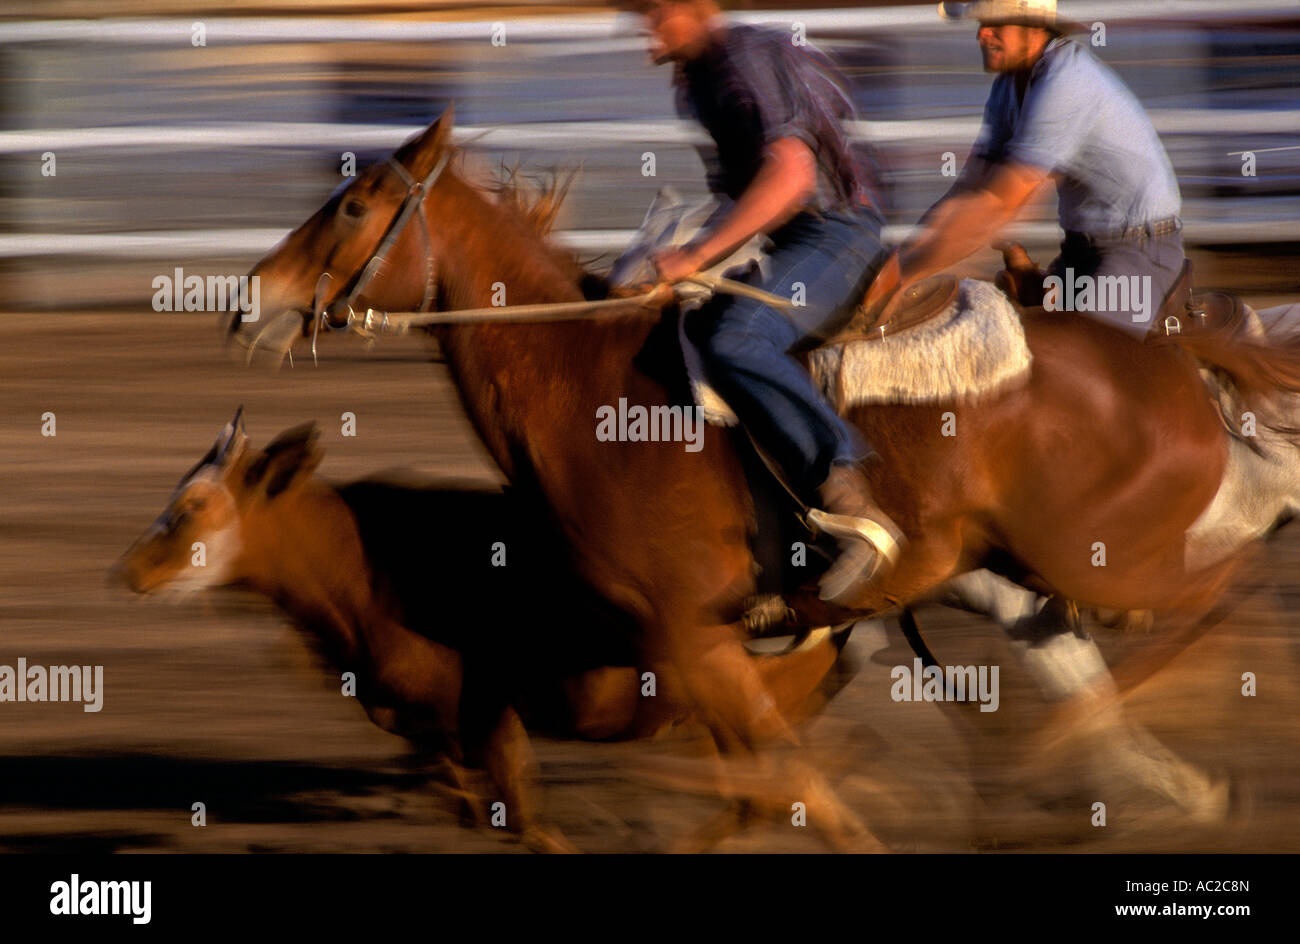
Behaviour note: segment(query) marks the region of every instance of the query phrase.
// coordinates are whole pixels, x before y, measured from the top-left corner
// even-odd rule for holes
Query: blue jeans
[[[813,214],[801,213],[771,235],[776,247],[768,255],[770,276],[766,281],[754,273],[747,281],[783,298],[797,297],[797,283],[802,283],[803,305],[785,312],[748,298],[718,295],[696,316],[694,332],[712,381],[759,444],[784,469],[790,484],[808,503],[815,503],[816,490],[826,480],[833,462],[859,462],[869,451],[858,433],[834,412],[816,389],[807,371],[789,353],[793,348],[814,347],[843,328],[886,257],[880,236],[883,221],[874,211],[861,209]]]

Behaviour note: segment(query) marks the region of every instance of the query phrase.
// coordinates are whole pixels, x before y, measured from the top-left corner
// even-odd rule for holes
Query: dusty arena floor
[[[304,419],[320,421],[326,456],[320,474],[337,482],[394,468],[493,481],[495,473],[461,413],[445,370],[413,339],[385,340],[370,354],[345,338],[326,339],[319,368],[304,363],[276,374],[245,368],[222,349],[208,315],[8,314],[0,322],[0,451],[0,663],[104,665],[104,709],[87,714],[79,704],[0,703],[0,851],[236,852],[523,851],[504,831],[467,827],[397,738],[372,726],[355,700],[339,694],[338,674],[312,655],[299,633],[268,602],[226,590],[174,604],[138,599],[106,585],[107,568],[162,508],[171,489],[242,403],[254,446]],[[803,728],[811,755],[861,817],[895,851],[1295,851],[1300,848],[1300,528],[1274,539],[1258,568],[1277,588],[1259,593],[1134,694],[1128,712],[1184,758],[1234,782],[1234,810],[1224,824],[1196,825],[1137,785],[1091,780],[1080,750],[1043,751],[1033,737],[1047,712],[998,631],[973,618],[940,610],[925,615],[929,642],[945,662],[1001,665],[1001,709],[891,702],[889,669],[913,658],[894,622],[860,625],[845,653],[856,673],[823,714]],[[538,739],[544,809],[575,845],[587,851],[655,851],[670,848],[722,807],[718,799],[668,790],[645,771],[690,750],[681,742],[594,744]],[[823,851],[815,831],[783,821],[762,824],[720,845],[724,851]],[[1101,636],[1107,655],[1118,658],[1142,641]],[[1257,674],[1258,696],[1242,697],[1242,673]],[[340,435],[340,414],[356,414],[357,436]],[[1107,802],[1107,826],[1090,825],[1095,801]],[[194,802],[206,803],[207,826],[190,825]],[[42,414],[56,416],[57,436],[42,436]],[[538,623],[537,632],[563,632],[559,617]]]

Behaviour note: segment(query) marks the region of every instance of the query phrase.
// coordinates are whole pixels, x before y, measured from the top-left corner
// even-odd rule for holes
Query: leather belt
[[[1083,233],[1075,231],[1066,231],[1067,238],[1087,241],[1110,240],[1130,240],[1146,238],[1154,238],[1179,232],[1184,228],[1181,219],[1177,216],[1106,233]]]

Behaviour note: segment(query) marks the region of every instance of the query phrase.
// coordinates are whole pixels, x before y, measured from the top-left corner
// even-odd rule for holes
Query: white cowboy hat
[[[1045,27],[1063,33],[1087,30],[1083,25],[1058,15],[1056,0],[974,0],[974,2],[940,2],[939,7],[940,16],[947,20],[975,20],[989,25],[1014,24]]]

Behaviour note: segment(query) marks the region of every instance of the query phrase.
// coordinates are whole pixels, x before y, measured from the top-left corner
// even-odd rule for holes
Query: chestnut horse
[[[855,407],[847,415],[881,456],[867,471],[878,501],[908,537],[898,565],[844,608],[826,607],[808,591],[796,603],[808,625],[836,624],[908,603],[960,574],[986,566],[1033,588],[1104,608],[1201,611],[1214,598],[1230,572],[1231,560],[1192,576],[1184,568],[1184,533],[1216,495],[1226,463],[1226,436],[1191,358],[1175,346],[1145,346],[1083,316],[1026,316],[1033,368],[1024,386],[971,402]],[[433,328],[467,414],[506,478],[537,496],[564,535],[579,573],[606,598],[636,617],[646,658],[674,666],[720,748],[764,766],[755,746],[768,739],[798,741],[773,705],[739,638],[743,600],[754,590],[754,562],[749,541],[753,509],[736,443],[720,429],[708,428],[700,452],[685,451],[681,442],[607,442],[596,438],[597,411],[620,403],[651,405],[670,403],[666,382],[637,359],[662,314],[631,305],[624,316],[519,325],[488,321]],[[293,344],[321,314],[337,324],[352,307],[397,311],[488,307],[583,300],[585,272],[566,254],[550,246],[513,207],[493,200],[450,165],[452,109],[336,195],[252,269],[261,280],[262,323],[231,322],[231,333],[243,343]],[[792,760],[780,780],[785,797],[807,801],[810,819],[832,843],[870,839],[816,773]],[[957,436],[942,436],[943,414],[956,414]]]

